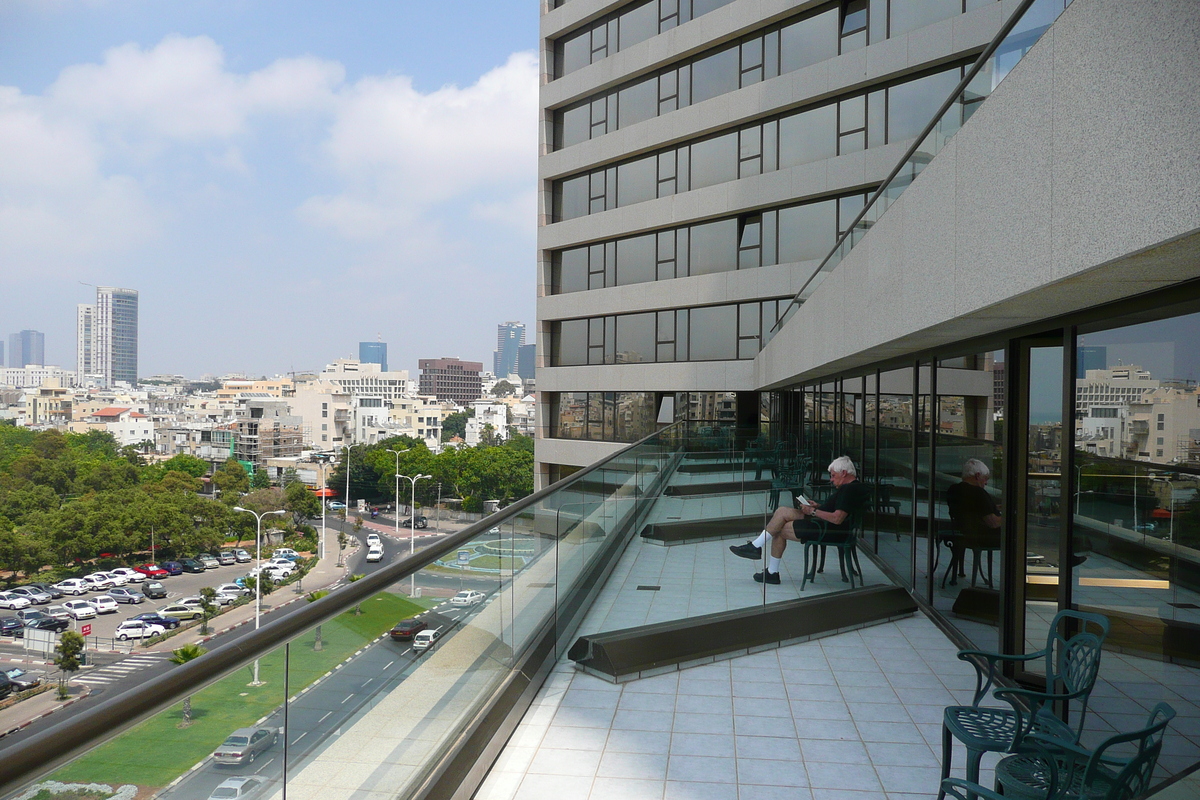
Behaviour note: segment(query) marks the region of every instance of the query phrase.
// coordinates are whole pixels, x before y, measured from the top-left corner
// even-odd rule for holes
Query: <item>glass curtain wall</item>
[[[912,569],[914,506],[914,401],[913,368],[906,367],[882,373],[879,377],[880,387],[878,415],[878,459],[873,477],[876,491],[874,550],[908,589],[912,587]]]

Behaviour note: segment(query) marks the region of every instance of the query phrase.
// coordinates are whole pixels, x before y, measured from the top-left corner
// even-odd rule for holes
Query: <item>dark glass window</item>
[[[730,48],[697,61],[691,65],[691,103],[698,103],[711,98],[740,89],[739,54],[737,48]]]
[[[555,254],[557,265],[558,276],[555,282],[559,291],[564,293],[587,290],[589,286],[588,281],[588,252],[586,248],[569,249]]]
[[[888,140],[893,142],[917,136],[961,80],[960,69],[952,69],[888,88]]]
[[[838,29],[838,12],[834,9],[783,27],[780,33],[780,73],[788,73],[833,57],[837,55]]]
[[[737,232],[737,220],[730,219],[692,226],[690,240],[690,275],[698,275],[733,270],[736,262]]]
[[[656,235],[649,234],[616,241],[617,263],[617,283],[622,285],[654,281],[656,273]]]
[[[616,333],[616,363],[655,362],[656,313],[651,313],[622,315],[617,318]]]
[[[656,157],[652,156],[620,165],[617,169],[617,206],[621,207],[657,198]]]
[[[835,156],[837,152],[837,106],[832,104],[779,119],[779,168],[781,169]]]
[[[829,253],[836,241],[837,234],[836,211],[836,201],[830,200],[782,209],[778,213],[778,263],[786,263],[822,259]]]
[[[962,0],[905,0],[905,2],[892,2],[890,10],[890,36],[897,36],[957,15],[961,13]]]
[[[650,79],[627,87],[619,91],[619,128],[623,128],[641,121],[655,117],[658,112],[658,88],[656,79]]]
[[[688,189],[693,190],[737,179],[738,155],[738,133],[732,133],[691,144],[690,171],[691,180]]]
[[[582,175],[563,180],[557,184],[559,190],[555,193],[556,209],[556,218],[560,220],[568,220],[589,214],[588,188],[590,183],[589,175]]]
[[[623,50],[659,34],[658,18],[659,12],[657,0],[627,9],[619,18],[618,50]]]
[[[562,366],[583,365],[588,363],[588,320],[567,320],[557,324],[558,335],[554,350],[554,360],[556,364]]]
[[[734,305],[690,308],[691,326],[689,342],[691,361],[719,360],[730,360],[738,358],[737,337],[737,317],[738,307]]]

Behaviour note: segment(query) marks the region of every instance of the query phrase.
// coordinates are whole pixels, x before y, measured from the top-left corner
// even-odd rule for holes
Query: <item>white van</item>
[[[414,652],[422,652],[428,650],[440,636],[441,628],[436,628],[432,629],[427,629],[417,633],[413,640],[412,648]]]
[[[368,551],[366,558],[366,562],[378,562],[382,560],[384,553],[383,549],[380,547],[371,547]]]

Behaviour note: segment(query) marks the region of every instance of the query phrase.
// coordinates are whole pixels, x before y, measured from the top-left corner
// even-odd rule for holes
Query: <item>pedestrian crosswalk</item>
[[[140,670],[161,664],[168,658],[168,654],[158,653],[133,655],[119,662],[78,674],[75,680],[79,682],[91,684],[107,684],[119,681]]]

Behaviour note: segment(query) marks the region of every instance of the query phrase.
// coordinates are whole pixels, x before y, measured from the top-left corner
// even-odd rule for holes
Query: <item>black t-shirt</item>
[[[830,513],[840,510],[847,513],[846,519],[839,525],[828,523],[828,530],[849,530],[852,516],[865,506],[869,490],[860,480],[854,480],[841,486],[823,503],[818,506],[818,510]]]
[[[994,514],[998,515],[999,511],[995,501],[985,489],[965,482],[961,482],[948,487],[946,494],[947,504],[951,518],[962,530],[963,534],[986,533],[993,530],[984,523],[984,518]]]

